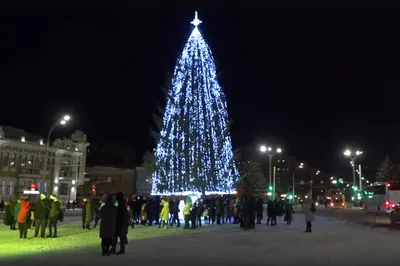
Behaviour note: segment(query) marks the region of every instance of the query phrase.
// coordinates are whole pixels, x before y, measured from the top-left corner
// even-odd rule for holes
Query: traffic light
[[[96,193],[96,185],[94,184],[92,184],[92,190],[94,196]]]
[[[291,194],[290,194],[286,197],[290,200],[292,200],[293,199],[293,195]]]
[[[268,188],[269,191],[272,191],[273,189],[272,185],[271,187],[270,185]]]
[[[354,191],[358,191],[358,187],[357,186],[353,186],[352,188]]]
[[[339,178],[338,181],[339,183],[343,184],[344,183],[343,178]]]

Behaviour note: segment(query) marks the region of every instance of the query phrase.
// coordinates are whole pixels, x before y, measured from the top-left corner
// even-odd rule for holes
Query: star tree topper
[[[196,28],[200,23],[201,25],[202,21],[198,19],[198,13],[199,12],[195,11],[195,17],[193,21],[190,23],[193,24]]]

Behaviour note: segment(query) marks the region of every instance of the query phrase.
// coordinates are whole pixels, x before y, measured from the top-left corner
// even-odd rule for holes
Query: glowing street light
[[[304,167],[304,163],[300,163],[297,168],[297,166],[296,165],[293,171],[292,182],[293,183],[292,186],[292,192],[293,198],[295,194],[295,174],[297,169],[300,168],[298,169],[303,169]],[[294,201],[294,197],[293,199]]]
[[[67,124],[67,122],[72,118],[68,115],[64,115],[61,119],[55,122],[50,129],[48,134],[46,146],[45,151],[45,155],[43,164],[42,175],[43,179],[46,180],[46,176],[45,172],[47,167],[48,153],[50,141],[50,138],[52,133],[58,126]],[[54,181],[52,177],[50,177],[50,180],[49,189],[51,195],[53,192],[53,181]]]
[[[352,152],[352,151],[348,149],[346,150],[345,150],[343,154],[347,157],[350,157],[351,161],[350,161],[353,171],[353,187],[356,187],[356,175],[355,162],[357,157],[363,154],[363,152],[359,150],[355,151],[357,152]],[[360,191],[362,188],[362,181],[360,177]],[[360,174],[361,172],[361,165],[359,168]],[[355,197],[357,196],[356,194]]]
[[[272,160],[273,156],[277,153],[282,153],[282,149],[280,148],[275,149],[275,150],[271,147],[269,146],[261,145],[259,149],[261,153],[267,153],[267,154],[269,158],[269,186],[271,185],[272,177]],[[273,197],[275,197],[275,176],[274,174],[273,183]]]

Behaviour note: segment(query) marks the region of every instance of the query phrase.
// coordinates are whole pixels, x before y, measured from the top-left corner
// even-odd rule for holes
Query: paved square
[[[327,217],[317,217],[311,234],[304,232],[305,227],[303,215],[297,214],[293,225],[287,226],[281,219],[276,227],[268,227],[264,224],[257,226],[255,230],[245,231],[240,230],[236,225],[216,225],[202,233],[182,236],[175,236],[159,239],[136,241],[131,241],[127,248],[127,254],[120,256],[100,257],[100,248],[78,249],[53,254],[45,253],[30,257],[26,257],[16,261],[15,259],[7,261],[7,266],[16,265],[36,264],[56,266],[71,265],[104,265],[112,263],[117,263],[142,265],[239,265],[243,266],[272,264],[276,265],[303,264],[307,263],[311,265],[345,265],[357,263],[364,265],[398,265],[400,240],[400,232],[389,232],[385,229],[373,229],[360,225],[352,225]]]

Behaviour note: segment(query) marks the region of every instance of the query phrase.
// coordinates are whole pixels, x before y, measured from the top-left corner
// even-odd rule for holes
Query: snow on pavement
[[[214,265],[265,265],[269,263],[279,264],[298,264],[311,263],[315,265],[333,265],[355,263],[362,263],[366,265],[381,264],[385,262],[385,266],[398,264],[399,254],[397,250],[400,244],[400,232],[394,232],[390,233],[386,230],[368,228],[358,224],[350,225],[329,217],[316,217],[312,234],[304,233],[305,226],[304,217],[300,214],[296,214],[294,223],[289,227],[280,220],[276,227],[268,227],[264,224],[258,225],[255,230],[245,231],[240,230],[236,225],[228,225],[214,226],[218,229],[204,233],[166,239],[131,242],[127,247],[127,254],[120,256],[100,257],[100,248],[71,251],[54,254],[43,254],[33,257],[24,257],[16,261],[7,261],[7,266],[39,263],[43,266],[48,265],[56,266],[71,265],[101,265],[110,263],[164,265],[188,265],[192,266],[209,264]]]

